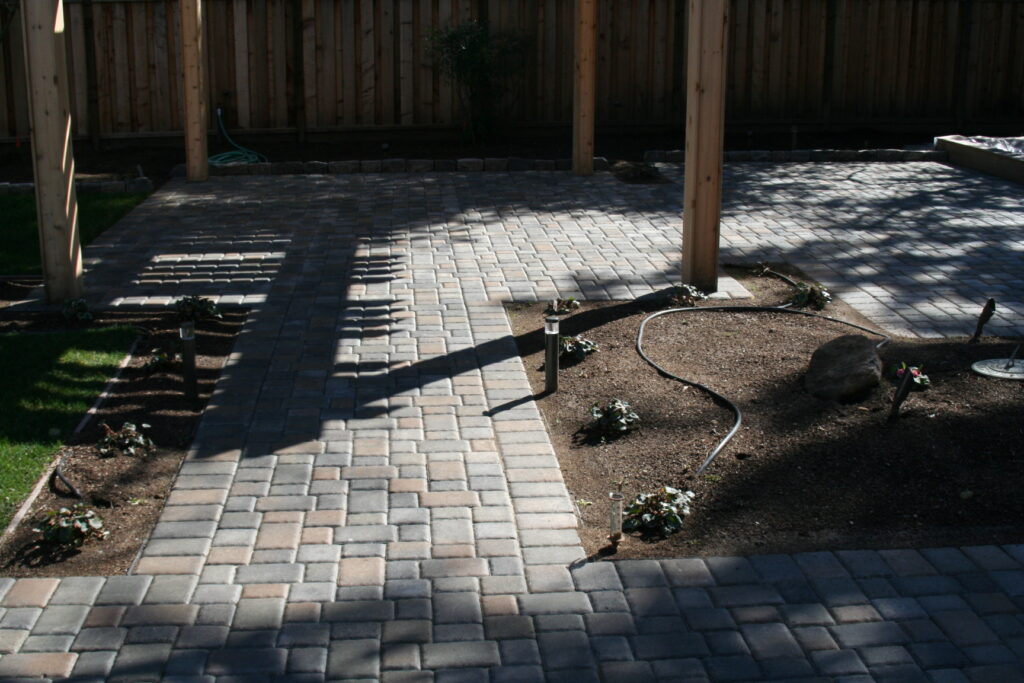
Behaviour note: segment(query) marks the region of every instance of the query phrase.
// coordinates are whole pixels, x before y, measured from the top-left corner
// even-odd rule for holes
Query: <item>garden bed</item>
[[[83,429],[68,439],[61,451],[63,475],[85,495],[86,503],[102,516],[108,539],[88,542],[78,550],[63,554],[37,545],[38,534],[32,531],[49,510],[72,506],[76,501],[60,483],[45,486],[19,526],[5,540],[0,550],[0,567],[4,576],[54,576],[109,575],[127,572],[157,520],[194,433],[197,424],[247,314],[242,310],[229,310],[219,319],[199,322],[196,335],[199,400],[193,403],[184,398],[180,363],[153,370],[146,368],[156,346],[176,343],[178,324],[174,314],[146,311],[97,313],[93,323],[70,325],[71,329],[112,325],[131,325],[143,332],[129,361]],[[125,422],[151,425],[144,432],[156,443],[156,450],[148,456],[98,457],[94,447],[103,434],[103,422],[118,430]],[[69,328],[61,314],[12,312],[0,310],[0,333],[42,334]]]
[[[561,371],[559,393],[537,399],[569,489],[581,513],[581,537],[589,555],[608,546],[608,494],[621,480],[627,503],[637,494],[668,485],[696,493],[682,531],[657,542],[628,536],[618,547],[617,557],[652,557],[783,552],[860,547],[878,548],[1021,541],[1024,503],[1018,488],[1024,474],[1024,383],[983,378],[969,370],[973,360],[1009,356],[1015,342],[990,338],[971,346],[964,340],[895,339],[880,350],[887,371],[900,361],[922,366],[933,382],[929,390],[911,393],[898,420],[887,421],[894,385],[884,379],[862,402],[843,404],[815,399],[804,390],[802,379],[812,352],[823,342],[856,331],[838,323],[783,313],[684,313],[665,315],[646,326],[645,351],[671,373],[708,385],[736,403],[743,412],[743,428],[699,477],[695,470],[732,425],[732,414],[697,390],[660,375],[634,351],[640,321],[660,305],[643,301],[587,303],[562,322],[563,334],[581,334],[597,343],[600,351]],[[508,309],[531,384],[538,395],[543,389],[542,304],[511,304]],[[584,430],[592,403],[616,398],[627,400],[643,420],[635,431],[604,443]],[[743,275],[750,270],[734,270],[756,299],[737,304],[777,305],[789,296],[789,287],[778,280]],[[840,303],[829,305],[826,314],[866,325],[852,309]]]

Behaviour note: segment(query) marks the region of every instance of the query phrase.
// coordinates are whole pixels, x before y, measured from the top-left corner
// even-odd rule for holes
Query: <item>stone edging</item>
[[[146,177],[140,177],[128,180],[90,181],[76,181],[76,189],[77,193],[122,193],[129,192],[133,193],[152,192],[154,188],[151,180]],[[34,182],[18,183],[0,182],[0,195],[15,194],[29,194],[34,192]]]
[[[949,155],[942,150],[865,149],[860,150],[834,149],[774,150],[724,151],[724,162],[852,162],[857,161],[894,162],[947,161]],[[644,162],[684,162],[685,150],[672,150],[670,151],[649,151],[644,154]]]
[[[532,159],[509,157],[505,158],[420,159],[391,159],[294,162],[276,162],[210,167],[210,175],[217,176],[252,175],[329,174],[420,172],[499,172],[545,170],[572,170],[572,159]],[[596,171],[609,170],[609,161],[603,157],[594,157],[594,167]],[[179,165],[171,172],[174,177],[184,177],[184,165]]]

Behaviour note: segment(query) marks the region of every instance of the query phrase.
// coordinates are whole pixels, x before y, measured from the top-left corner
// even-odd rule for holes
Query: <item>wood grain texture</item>
[[[722,183],[722,170],[725,112],[725,81],[727,74],[728,0],[690,0],[687,66],[688,97],[687,102],[684,195],[682,263],[682,281],[709,293],[717,291]]]
[[[47,301],[57,303],[81,297],[83,268],[78,229],[78,210],[75,190],[71,116],[69,108],[68,74],[66,66],[65,25],[62,0],[34,0],[21,6],[21,22],[24,39],[24,59],[32,133],[32,153],[41,257]]]
[[[186,167],[187,176],[190,181],[205,181],[209,176],[207,145],[207,109],[204,68],[205,64],[203,50],[203,0],[179,0],[181,27],[180,31],[183,72]]]
[[[224,107],[230,125],[246,130],[296,128],[301,114],[310,128],[456,125],[458,97],[449,80],[438,73],[426,52],[431,31],[488,15],[493,29],[519,31],[530,39],[526,67],[506,108],[512,123],[571,125],[573,120],[575,0],[204,0],[210,41],[205,52],[207,101]],[[730,27],[728,110],[734,124],[933,125],[937,122],[1012,122],[1024,118],[1024,0],[728,0],[734,21]],[[68,68],[76,134],[107,136],[183,129],[179,0],[104,0],[92,4],[92,31],[86,36],[83,0],[69,0],[65,8],[69,29]],[[597,124],[678,123],[684,116],[688,0],[600,0],[594,114]],[[21,34],[15,30],[0,48],[0,139],[24,138],[29,133]],[[84,61],[95,59],[94,77]]]

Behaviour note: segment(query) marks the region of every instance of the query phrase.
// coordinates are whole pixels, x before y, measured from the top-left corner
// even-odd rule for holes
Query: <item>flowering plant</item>
[[[597,351],[598,347],[596,342],[585,338],[580,335],[574,336],[559,336],[559,356],[570,356],[579,361],[583,360],[586,356]]]
[[[901,381],[905,373],[909,371],[911,373],[913,385],[912,388],[919,390],[927,389],[930,385],[930,380],[928,376],[924,374],[921,368],[916,366],[908,366],[905,362],[901,362],[899,366],[895,368],[894,377],[897,382]]]
[[[629,532],[635,531],[647,535],[665,536],[678,531],[682,528],[683,518],[691,513],[689,504],[696,495],[691,491],[681,491],[675,488],[667,486],[654,493],[646,493],[638,495],[625,511],[622,530]]]

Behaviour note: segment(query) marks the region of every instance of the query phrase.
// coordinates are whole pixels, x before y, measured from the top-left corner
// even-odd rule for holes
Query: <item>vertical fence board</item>
[[[244,129],[287,129],[296,125],[303,110],[309,127],[451,125],[457,121],[458,95],[449,80],[436,72],[426,46],[430,32],[487,16],[494,30],[517,30],[528,38],[528,54],[504,109],[514,122],[568,124],[571,118],[573,74],[573,2],[558,0],[205,0],[210,105],[224,107],[229,125]],[[1013,121],[1024,114],[1024,0],[731,0],[727,113],[732,121],[800,124],[833,121],[840,125],[955,121],[959,108],[963,123]],[[92,35],[86,41],[82,0],[66,0],[68,73],[75,133],[89,135],[90,91],[85,61],[91,43],[96,62],[97,134],[101,136],[181,131],[181,58],[178,37],[177,0],[107,0],[95,3]],[[684,0],[602,0],[599,6],[596,105],[597,123],[683,122],[686,11]],[[14,31],[0,48],[0,138],[26,137],[28,124],[21,37]],[[300,67],[304,76],[302,92],[295,92]]]
[[[415,72],[414,35],[413,12],[414,6],[412,0],[399,0],[399,88],[400,94],[399,117],[401,125],[412,125],[415,121],[415,99],[414,78]]]
[[[397,83],[396,75],[395,46],[395,13],[394,0],[378,0],[379,14],[380,21],[378,33],[380,44],[380,64],[378,69],[379,91],[379,103],[380,115],[377,120],[382,124],[391,125],[395,123],[395,87]]]

